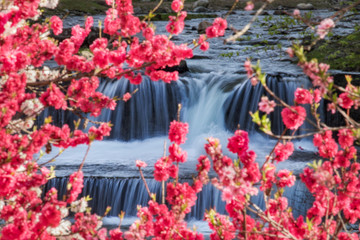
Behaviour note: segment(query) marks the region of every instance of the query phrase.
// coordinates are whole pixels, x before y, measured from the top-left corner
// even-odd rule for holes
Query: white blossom
[[[15,34],[17,31],[17,29],[22,27],[26,25],[26,21],[23,19],[21,20],[15,25],[12,24],[12,22],[8,21],[4,26],[5,29],[3,33],[2,32],[3,37],[9,36]]]
[[[31,188],[30,189],[30,190],[36,193],[38,197],[40,197],[42,193],[42,190],[38,187],[33,187]]]
[[[68,208],[66,207],[62,207],[59,209],[61,213],[61,217],[64,218],[68,216],[69,212]]]
[[[35,99],[29,99],[23,102],[21,106],[21,111],[28,116],[33,116],[41,111],[44,107],[43,105],[38,98],[33,98]],[[28,125],[32,122],[28,122],[28,124],[26,125]]]
[[[68,235],[72,232],[70,231],[71,227],[71,222],[67,220],[62,220],[58,226],[54,228],[50,227],[47,228],[47,232],[52,235],[55,236],[61,236]]]
[[[39,6],[42,7],[53,9],[57,7],[56,6],[58,5],[58,0],[41,0]]]
[[[71,203],[71,211],[74,212],[85,212],[88,205],[87,202],[84,197],[80,199]]]
[[[29,66],[26,70],[27,71],[24,71],[26,75],[27,79],[27,82],[36,82],[36,78],[37,72],[34,68],[33,66]]]
[[[4,206],[5,206],[5,202],[2,200],[0,200],[0,210],[1,212]]]

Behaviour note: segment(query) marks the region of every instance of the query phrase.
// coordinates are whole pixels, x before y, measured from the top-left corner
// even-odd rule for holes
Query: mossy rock
[[[343,37],[338,38],[327,41],[322,43],[315,47],[315,49],[308,53],[308,59],[317,58],[321,62],[326,63],[330,65],[331,69],[335,69],[339,70],[348,71],[360,72],[360,32],[358,31]]]
[[[60,0],[58,5],[54,10],[50,9],[45,9],[45,15],[64,15],[70,13],[76,15],[82,15],[87,14],[91,15],[98,14],[105,14],[105,13],[108,8],[108,7],[103,0]]]

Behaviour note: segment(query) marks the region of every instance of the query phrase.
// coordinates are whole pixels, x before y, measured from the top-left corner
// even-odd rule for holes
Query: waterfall
[[[92,200],[88,203],[93,212],[103,216],[108,206],[112,208],[107,216],[118,216],[123,210],[126,217],[137,216],[137,205],[146,206],[150,199],[142,180],[133,178],[129,179],[117,178],[85,178],[83,191],[81,196],[89,196]],[[203,220],[205,211],[214,208],[221,214],[225,214],[225,204],[221,197],[221,192],[212,185],[208,183],[197,196],[196,204],[186,218],[189,219]],[[293,187],[285,189],[284,196],[288,198],[290,207],[292,207],[294,216],[305,215],[307,210],[311,205],[313,200],[311,195],[306,189],[302,182],[298,180]],[[45,193],[53,187],[57,189],[59,199],[66,195],[68,179],[68,177],[62,177],[49,180],[45,187]],[[147,183],[151,192],[156,194],[157,202],[161,202],[161,183],[151,179],[146,179]],[[251,201],[264,210],[264,205],[262,192],[260,190],[258,195],[252,197]]]
[[[102,215],[105,213],[107,207],[112,206],[108,216],[118,216],[122,210],[125,212],[125,216],[137,216],[137,205],[146,206],[150,199],[142,179],[104,178],[84,178],[84,187],[81,196],[90,196],[92,200],[88,203],[93,212]],[[204,215],[206,209],[215,208],[221,213],[225,213],[225,204],[221,199],[220,191],[209,184],[204,187],[203,191],[199,194],[195,205],[192,209],[192,212],[188,214],[187,219],[191,218],[200,220],[203,219]],[[66,195],[67,177],[60,177],[49,180],[45,187],[45,192],[46,192],[53,187],[57,189],[59,199]],[[161,183],[153,179],[146,179],[147,183],[151,192],[156,194],[157,202],[161,202]]]
[[[268,96],[270,100],[274,100],[259,83],[254,88],[248,80],[235,89],[233,94],[227,99],[224,106],[226,127],[233,132],[240,124],[240,129],[242,129],[251,132],[258,129],[257,128],[256,124],[252,122],[252,119],[249,112],[256,112],[258,109],[258,104],[260,101],[262,96]],[[294,105],[294,93],[297,88],[303,85],[309,85],[309,82],[305,80],[288,80],[284,77],[280,75],[268,75],[266,81],[268,86],[277,96],[290,105]],[[281,108],[276,107],[274,112],[270,113],[269,118],[270,118],[272,131],[276,134],[281,134],[284,128],[281,117]],[[303,129],[309,128],[306,123],[302,128],[301,127],[299,133]]]
[[[105,109],[100,116],[96,120],[105,122],[110,121],[114,126],[109,138],[123,140],[143,139],[159,135],[165,135],[169,126],[170,122],[176,118],[177,108],[178,103],[181,103],[182,99],[186,99],[186,86],[180,82],[172,82],[170,85],[163,82],[153,82],[146,78],[140,85],[131,85],[128,80],[123,79],[118,81],[113,81],[103,80],[98,90],[111,98],[116,96],[120,98],[127,92],[132,92],[137,88],[138,90],[128,102],[118,101],[116,109],[112,111]]]
[[[106,141],[92,144],[91,150],[83,169],[86,176],[82,196],[89,196],[93,199],[88,203],[95,213],[103,215],[108,205],[112,207],[109,216],[117,216],[121,211],[125,212],[127,217],[136,216],[137,205],[146,206],[149,199],[143,182],[135,177],[139,176],[133,160],[138,159],[146,161],[150,166],[143,171],[146,177],[152,178],[152,166],[162,154],[162,144],[169,127],[170,122],[177,117],[178,103],[182,103],[181,120],[189,123],[190,129],[187,142],[182,148],[188,152],[188,162],[182,165],[180,177],[189,179],[194,172],[196,159],[203,151],[204,139],[212,135],[216,137],[220,136],[222,144],[226,146],[226,139],[239,123],[242,129],[255,133],[257,130],[249,115],[249,111],[255,112],[261,97],[266,94],[260,83],[253,88],[244,73],[210,73],[184,73],[179,80],[170,84],[166,84],[162,82],[153,82],[145,78],[140,85],[134,86],[124,79],[118,81],[102,80],[98,90],[110,97],[120,97],[125,93],[139,89],[128,102],[119,101],[114,111],[104,110],[100,116],[92,119],[98,121],[110,121],[114,125],[110,136]],[[78,165],[74,160],[81,159],[85,150],[82,146],[61,155],[57,169],[65,177],[60,177],[50,180],[46,186],[46,191],[55,186],[59,191],[59,198],[66,194],[67,177],[69,173],[77,169]],[[225,213],[225,205],[221,198],[221,193],[211,185],[206,185],[198,197],[196,204],[188,215],[188,219],[203,219],[205,211],[214,207],[219,213]],[[268,86],[281,98],[289,104],[293,104],[295,89],[308,82],[291,79],[287,76],[275,75],[268,75],[267,80]],[[302,183],[298,183],[293,187],[286,190],[284,195],[289,197],[289,203],[294,210],[294,216],[304,215],[306,210],[311,204],[311,196]],[[72,123],[77,117],[66,111],[55,111],[49,108],[43,116],[52,115],[57,124]],[[273,130],[277,133],[282,131],[283,127],[280,116],[280,108],[270,114]],[[151,192],[156,193],[159,202],[161,195],[161,184],[150,178],[148,182]],[[260,193],[252,198],[253,202],[263,208],[263,197]],[[307,163],[291,162],[287,165],[292,165],[290,169],[301,168]],[[269,146],[261,145],[260,150],[264,152],[271,144],[268,138],[265,144]],[[261,136],[254,136],[256,139],[254,149],[257,151]],[[261,162],[266,153],[257,153]]]
[[[258,129],[252,121],[249,112],[255,112],[262,96],[267,94],[260,84],[254,87],[250,83],[246,76],[241,74],[203,73],[188,73],[181,77],[178,81],[167,84],[163,82],[153,82],[146,77],[140,85],[131,85],[128,80],[123,79],[116,81],[103,79],[98,90],[110,97],[121,97],[127,92],[138,90],[128,102],[118,101],[116,109],[112,111],[104,109],[99,117],[90,119],[106,122],[110,121],[114,125],[109,138],[124,141],[140,139],[145,139],[156,136],[166,135],[170,122],[177,118],[178,103],[182,103],[181,120],[188,122],[191,128],[189,138],[198,136],[204,133],[209,133],[213,129],[234,131],[240,124],[240,128],[250,132]],[[309,85],[307,81],[291,80],[280,75],[268,75],[267,84],[271,90],[287,103],[293,106],[295,89],[303,85]],[[49,108],[39,117],[38,123],[42,123],[45,116],[51,115],[55,123],[59,125],[67,123],[71,125],[78,117],[67,111],[59,111]],[[283,126],[280,115],[281,110],[278,106],[270,116],[273,131],[278,134],[282,132]]]

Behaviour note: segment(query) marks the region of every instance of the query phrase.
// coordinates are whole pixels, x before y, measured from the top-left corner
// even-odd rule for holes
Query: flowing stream
[[[146,79],[138,86],[130,85],[126,79],[115,81],[103,79],[99,89],[108,96],[122,96],[124,93],[138,88],[138,92],[127,102],[119,102],[115,111],[104,110],[98,121],[110,121],[114,125],[110,137],[104,141],[93,143],[83,169],[86,178],[83,194],[91,197],[90,205],[95,213],[103,215],[107,206],[113,207],[105,223],[118,225],[117,217],[121,210],[126,212],[126,222],[130,223],[136,215],[136,205],[146,205],[149,198],[135,166],[135,160],[140,159],[150,165],[143,170],[151,191],[161,197],[161,184],[152,179],[153,166],[157,159],[163,155],[164,141],[169,142],[166,136],[170,122],[176,118],[178,104],[182,103],[181,120],[189,123],[190,129],[188,140],[182,148],[188,152],[188,161],[180,166],[180,179],[188,182],[195,173],[196,158],[205,153],[203,148],[207,137],[213,136],[221,140],[224,152],[234,158],[236,157],[226,150],[227,140],[238,126],[250,133],[250,148],[256,152],[259,164],[263,163],[266,155],[270,153],[276,141],[260,133],[252,121],[249,112],[256,112],[260,97],[267,94],[260,85],[253,87],[247,79],[243,64],[249,53],[243,51],[254,46],[250,52],[254,59],[261,59],[261,65],[267,74],[267,84],[274,92],[289,104],[293,104],[293,92],[298,87],[311,85],[303,75],[300,68],[290,62],[284,51],[291,43],[290,39],[300,38],[300,28],[295,28],[287,34],[270,35],[257,23],[246,36],[260,35],[259,39],[249,39],[226,45],[222,45],[222,40],[210,39],[210,51],[204,53],[198,49],[194,51],[195,58],[186,61],[190,71],[181,75],[179,80],[170,84],[159,82],[152,82]],[[45,189],[56,187],[59,191],[59,197],[66,193],[67,176],[76,171],[85,154],[87,146],[82,146],[67,150],[55,161],[57,178],[50,180]],[[223,214],[225,206],[219,191],[208,184],[198,196],[197,204],[187,218],[200,227],[200,231],[209,231],[201,221],[206,209],[214,208]],[[315,150],[309,138],[294,142],[296,150],[288,161],[278,164],[278,169],[288,168],[298,175],[309,161],[316,159]],[[285,191],[295,216],[304,215],[311,204],[312,198],[299,179],[294,187]],[[188,21],[183,34],[175,38],[177,42],[189,42],[198,35],[194,29],[203,19],[195,19]],[[250,13],[241,11],[234,15],[230,15],[228,21],[239,28],[245,25],[251,17]],[[69,113],[48,110],[45,114],[51,114],[59,124],[67,123],[71,124],[75,118]],[[270,116],[273,133],[282,133],[283,127],[280,117],[281,109],[276,109]],[[277,49],[264,51],[262,47],[255,47],[255,44],[264,39],[270,39],[270,44],[282,44],[281,49]],[[260,194],[252,199],[258,206],[263,206],[263,199]],[[352,29],[344,27],[339,30],[338,34],[345,34]],[[166,22],[156,22],[157,29],[164,29]],[[320,16],[331,15],[326,11],[315,11]],[[80,20],[75,17],[70,19],[64,26]],[[221,56],[221,54],[234,52],[232,58]],[[305,124],[299,132],[303,132],[311,127]],[[45,156],[42,161],[46,161],[52,156]],[[98,16],[94,19],[100,19],[104,16]],[[266,16],[260,16],[260,21]],[[275,21],[279,16],[274,16]]]

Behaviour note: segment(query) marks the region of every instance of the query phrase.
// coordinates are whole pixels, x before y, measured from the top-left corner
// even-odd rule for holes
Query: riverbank
[[[360,72],[360,32],[355,32],[346,36],[333,38],[316,46],[314,50],[308,53],[308,59],[314,58],[318,59],[318,61],[326,63],[330,65],[332,69],[336,69],[345,71]]]
[[[68,15],[66,14],[75,15],[83,15],[104,14],[108,7],[103,0],[60,0],[58,7],[54,10],[45,10],[45,15]],[[267,9],[289,9],[296,8],[297,4],[301,3],[312,4],[315,9],[332,9],[336,8],[336,6],[329,4],[328,1],[308,0],[294,0],[290,1],[284,0],[277,0],[272,4],[267,7]],[[214,11],[229,10],[233,4],[235,0],[208,0],[209,3],[206,9],[210,11],[206,13]],[[143,14],[147,13],[157,5],[159,1],[148,0],[150,1],[133,1],[134,10],[136,14]],[[157,11],[159,13],[171,13],[171,1],[164,1]],[[194,11],[194,6],[195,0],[187,1],[186,0],[184,9],[191,12]],[[235,9],[242,9],[245,7],[247,0],[240,0]],[[262,3],[256,3],[254,7],[259,7]]]
[[[348,71],[360,71],[360,52],[356,51],[360,48],[360,33],[354,33],[344,37],[326,37],[327,41],[316,46],[316,49],[309,53],[309,58],[316,58],[320,61],[330,64],[333,69]],[[46,10],[45,16],[56,15],[63,16],[103,15],[108,7],[103,0],[79,0],[75,1],[69,0],[60,0],[58,7],[54,10]],[[230,9],[235,0],[224,0],[220,1],[212,0],[207,0],[208,4],[204,6],[201,12],[194,11],[195,0],[186,1],[184,9],[188,11],[188,20],[198,18],[215,18],[220,10],[224,12]],[[337,6],[329,4],[326,0],[322,1],[312,0],[294,0],[290,1],[284,0],[277,0],[266,8],[269,9],[285,10],[291,12],[299,3],[312,4],[315,9],[326,9],[330,10],[337,9]],[[144,16],[157,5],[159,1],[143,1],[135,0],[133,2],[135,15]],[[169,15],[174,14],[171,10],[171,0],[165,1],[154,14],[153,21],[167,21]],[[246,4],[246,0],[240,0],[235,10],[243,9]],[[256,8],[262,4],[258,2]],[[347,23],[343,27],[348,28]]]

